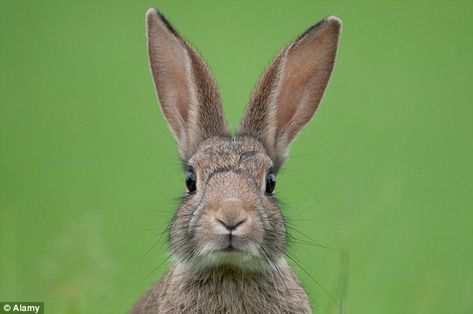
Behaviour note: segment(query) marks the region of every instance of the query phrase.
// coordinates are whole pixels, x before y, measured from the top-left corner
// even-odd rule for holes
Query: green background
[[[220,86],[228,123],[235,129],[255,82],[267,64],[284,44],[326,15],[338,15],[344,22],[338,60],[326,96],[316,117],[292,146],[291,155],[278,179],[277,195],[285,202],[284,212],[297,231],[292,232],[299,241],[291,246],[291,253],[306,272],[291,262],[310,295],[316,313],[337,313],[340,307],[347,313],[473,313],[473,175],[472,70],[473,30],[472,1],[247,1],[49,1],[0,0],[0,208],[0,301],[44,301],[46,313],[125,313],[142,292],[168,269],[169,263],[156,268],[167,256],[166,237],[160,238],[185,187],[172,137],[158,109],[148,67],[145,45],[144,13],[150,6],[158,7],[207,60]],[[327,249],[309,245],[309,237],[331,248]]]

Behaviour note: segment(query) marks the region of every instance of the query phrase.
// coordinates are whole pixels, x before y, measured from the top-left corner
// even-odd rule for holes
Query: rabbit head
[[[147,14],[148,51],[152,74],[162,112],[177,140],[179,155],[185,169],[187,190],[173,220],[170,233],[170,248],[176,263],[196,269],[221,268],[238,268],[243,270],[266,271],[276,268],[283,262],[286,245],[286,231],[284,220],[273,192],[276,182],[276,175],[287,154],[289,145],[306,123],[311,119],[321,100],[330,77],[335,60],[341,24],[337,18],[329,17],[310,28],[282,50],[263,74],[254,91],[238,131],[234,134],[230,134],[224,119],[219,92],[207,66],[195,50],[158,11],[150,9]]]

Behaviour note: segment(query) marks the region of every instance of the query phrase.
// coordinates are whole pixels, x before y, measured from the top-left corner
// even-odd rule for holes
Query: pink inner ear
[[[176,101],[175,105],[176,105],[180,116],[181,116],[184,123],[188,123],[188,114],[189,110],[190,100],[187,94],[182,93],[176,92],[176,98],[175,96]],[[183,84],[181,85],[187,86],[185,79],[186,78],[182,78],[179,82],[176,82],[176,84]]]
[[[157,82],[156,87],[162,97],[160,98],[163,111],[170,123],[175,120],[176,123],[187,122],[188,120],[188,107],[190,100],[187,93],[183,93],[184,88],[187,88],[186,78],[182,75],[176,75],[174,76],[168,76],[164,78],[157,76],[156,78]],[[170,70],[177,74],[182,72],[179,65],[168,65]],[[175,130],[176,125],[171,125]],[[179,115],[176,117],[176,112]]]
[[[333,65],[337,44],[336,38],[338,29],[328,27],[307,36],[290,48],[284,67],[284,71],[279,94],[277,101],[277,119],[278,131],[283,131],[287,132],[288,140],[292,140],[303,127],[311,118],[316,110],[320,102],[329,79]]]
[[[160,105],[170,127],[177,137],[181,159],[185,160],[189,158],[201,141],[210,136],[228,134],[225,123],[219,94],[211,75],[205,63],[198,54],[186,40],[178,34],[165,18],[154,10],[150,10],[147,15],[148,31],[148,50],[151,67]]]
[[[149,53],[151,66],[155,85],[157,89],[161,107],[163,112],[167,119],[172,130],[180,137],[185,133],[184,125],[188,124],[189,116],[189,107],[191,103],[190,78],[189,68],[190,66],[190,61],[183,42],[172,33],[168,29],[162,21],[158,17],[150,16],[149,23]]]

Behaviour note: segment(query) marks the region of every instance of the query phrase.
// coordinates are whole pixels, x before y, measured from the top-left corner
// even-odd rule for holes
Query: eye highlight
[[[187,173],[185,180],[186,186],[189,193],[192,193],[196,191],[196,175],[195,171],[191,168],[190,168]]]
[[[270,194],[273,193],[274,190],[276,185],[276,178],[274,174],[270,172],[270,173],[267,174],[266,179],[266,193]]]

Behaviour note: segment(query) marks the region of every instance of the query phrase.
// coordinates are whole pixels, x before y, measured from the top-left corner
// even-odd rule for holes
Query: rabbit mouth
[[[261,252],[265,251],[258,243],[248,239],[242,239],[233,243],[226,242],[222,238],[218,239],[214,239],[214,241],[209,241],[204,244],[199,245],[195,255],[190,259],[183,261],[182,265],[189,267],[195,271],[214,271],[218,269],[233,269],[248,272],[270,272],[279,267],[280,258],[273,260],[263,256]]]
[[[229,245],[228,247],[214,251],[203,258],[198,265],[204,270],[220,269],[223,267],[229,267],[240,271],[259,272],[263,272],[272,271],[275,266],[262,258],[259,254],[255,254],[254,250],[250,248],[244,249],[239,249]]]
[[[251,247],[255,245],[251,240],[242,235],[233,233],[231,231],[228,233],[220,235],[217,241],[213,251],[217,253],[222,253],[243,254],[251,254]]]
[[[204,258],[209,266],[230,265],[235,265],[241,268],[248,268],[260,257],[258,253],[258,244],[247,241],[238,237],[234,237],[230,240],[227,236],[225,239],[215,243],[208,243],[202,253]]]

